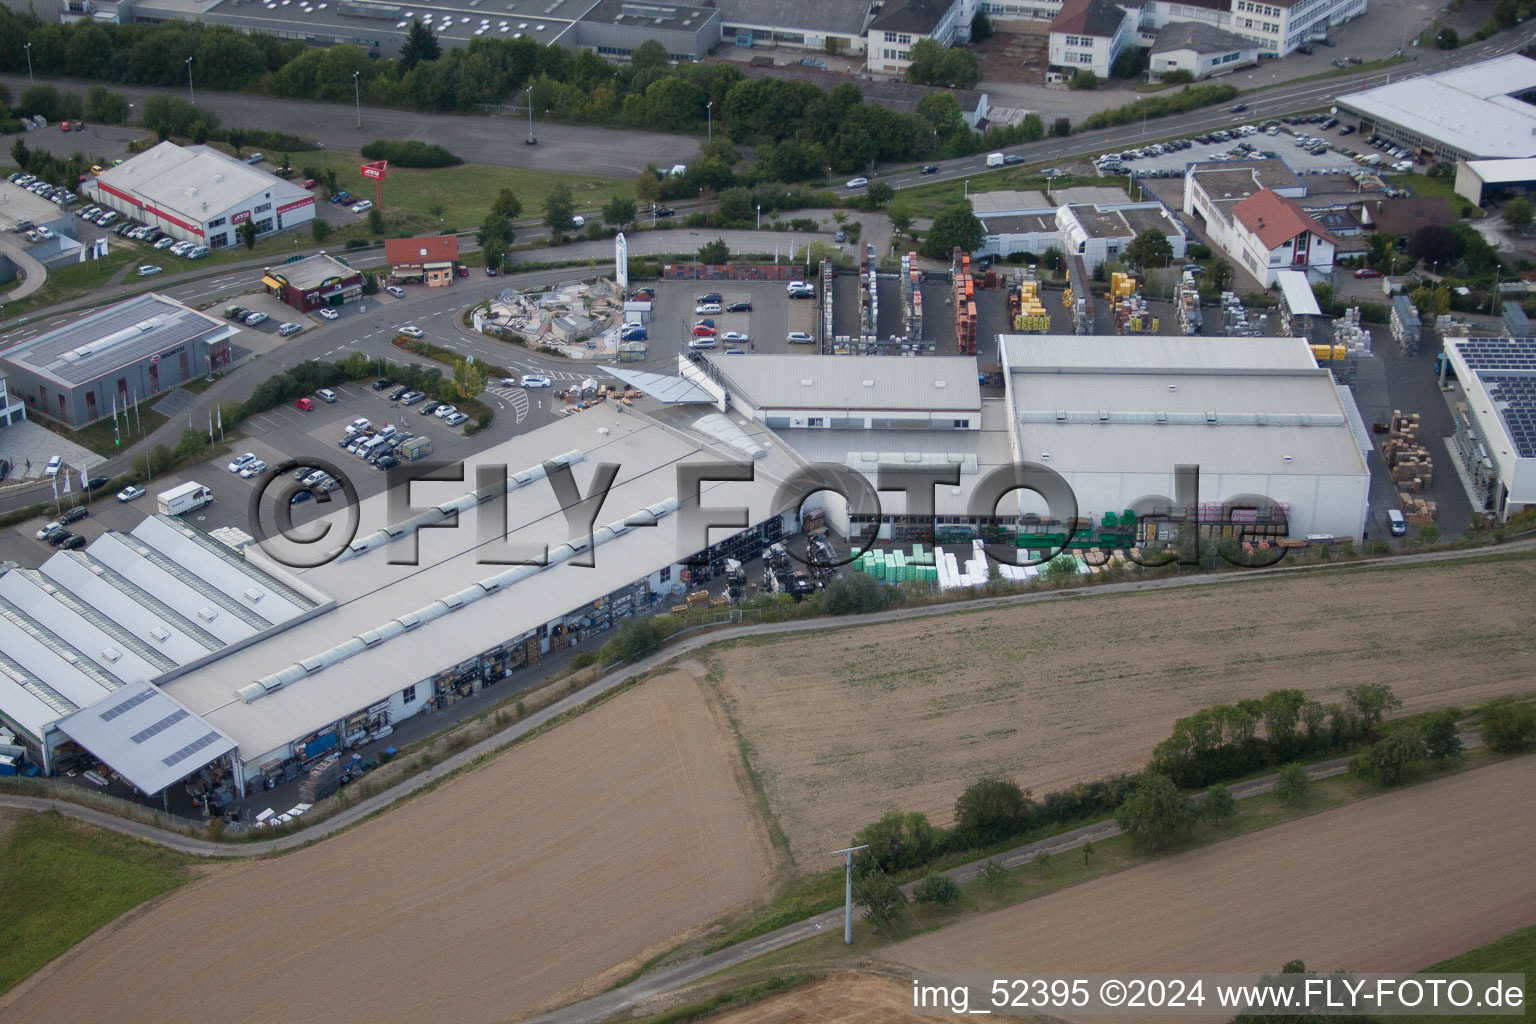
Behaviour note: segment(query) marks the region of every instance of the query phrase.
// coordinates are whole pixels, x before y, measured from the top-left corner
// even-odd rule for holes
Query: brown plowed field
[[[737,644],[711,655],[777,820],[788,836],[800,870],[820,870],[857,829],[889,810],[920,811],[947,825],[958,793],[978,776],[1001,773],[1039,794],[1084,780],[1140,769],[1176,719],[1207,705],[1294,686],[1327,703],[1361,682],[1387,683],[1411,711],[1535,689],[1536,557],[1512,556],[1471,564],[1395,567],[1137,594],[1066,598],[1003,609]]]
[[[916,1019],[910,1010],[911,994],[907,985],[888,978],[866,975],[847,975],[814,982],[784,994],[707,1018],[710,1024],[857,1024],[905,1024]]]
[[[0,1001],[0,1019],[37,1022],[370,1021],[494,1021],[521,1016],[566,991],[601,989],[702,922],[763,897],[773,871],[771,847],[738,787],[734,743],[715,723],[692,675],[680,671],[630,691],[431,793],[315,847],[274,859],[228,867],[104,930]]]
[[[1418,970],[1536,923],[1536,878],[1530,852],[1536,844],[1536,757],[1524,757],[1484,767],[1162,859],[897,944],[887,956],[921,971],[1004,973],[1267,971],[1299,957],[1312,969],[1390,972]]]

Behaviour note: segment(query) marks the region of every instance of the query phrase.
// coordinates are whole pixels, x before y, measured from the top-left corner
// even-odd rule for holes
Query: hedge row
[[[463,164],[464,160],[440,145],[414,141],[399,141],[380,139],[369,143],[361,148],[361,154],[371,160],[385,160],[400,167],[417,168],[440,168]]]

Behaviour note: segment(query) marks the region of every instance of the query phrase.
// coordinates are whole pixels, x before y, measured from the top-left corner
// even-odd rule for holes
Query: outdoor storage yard
[[[1528,632],[1536,616],[1536,556],[1522,554],[1478,561],[1381,568],[1119,595],[1071,596],[1008,608],[733,644],[710,656],[776,820],[788,837],[800,871],[813,872],[858,829],[890,810],[925,812],[936,824],[949,825],[955,799],[966,785],[985,775],[1004,775],[1038,794],[1141,767],[1178,718],[1205,706],[1293,687],[1327,703],[1360,683],[1388,683],[1411,711],[1530,690],[1534,663]]]
[[[763,897],[772,873],[771,848],[737,786],[733,742],[714,723],[692,677],[676,673],[629,692],[446,785],[318,846],[274,859],[211,869],[209,877],[110,926],[0,1000],[0,1018],[32,1021],[313,1020],[317,1015],[368,1021],[480,1021],[516,1018],[563,992],[603,990],[702,922]]]

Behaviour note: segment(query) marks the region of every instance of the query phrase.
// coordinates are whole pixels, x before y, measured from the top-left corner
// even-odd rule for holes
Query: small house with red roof
[[[1304,271],[1312,281],[1319,281],[1332,272],[1338,241],[1296,202],[1266,187],[1236,201],[1213,203],[1206,208],[1206,225],[1210,240],[1266,288],[1276,284],[1275,272],[1282,270]]]
[[[393,283],[424,283],[430,286],[452,285],[459,256],[457,239],[453,234],[385,240],[385,257],[390,269],[389,280]]]

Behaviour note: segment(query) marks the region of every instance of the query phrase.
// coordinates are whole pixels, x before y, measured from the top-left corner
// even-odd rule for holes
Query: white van
[[[356,449],[356,455],[361,459],[366,459],[381,447],[387,442],[387,438],[379,435],[375,435]]]
[[[1406,535],[1408,525],[1402,513],[1396,509],[1387,509],[1387,517],[1391,533],[1395,536],[1402,536]]]
[[[1003,152],[988,153],[986,161],[988,167],[1000,167],[1005,165],[1005,158]]]
[[[345,433],[349,436],[371,429],[371,423],[366,417],[359,417],[350,423],[346,428]]]

